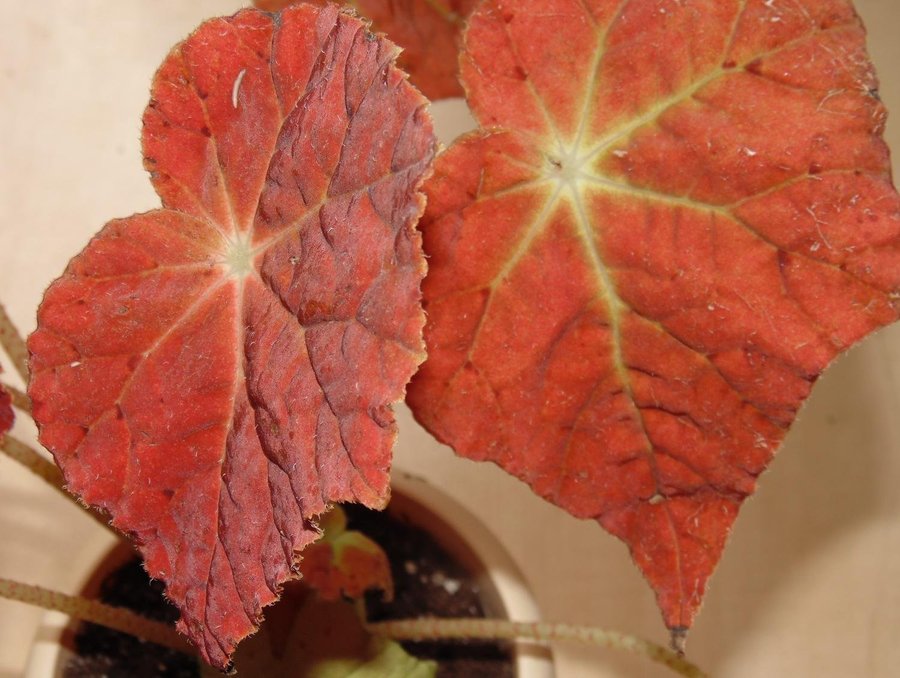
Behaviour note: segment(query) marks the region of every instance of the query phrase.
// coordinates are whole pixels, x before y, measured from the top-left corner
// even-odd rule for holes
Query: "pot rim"
[[[499,597],[498,601],[507,618],[517,621],[540,621],[538,605],[521,571],[505,548],[477,516],[427,479],[395,469],[392,480],[392,489],[400,506],[396,511],[401,512],[415,525],[422,528],[434,527],[433,534],[441,545],[459,555],[487,578]],[[23,678],[63,678],[60,655],[69,652],[62,639],[74,629],[74,622],[67,614],[49,610],[43,616],[34,637]],[[67,568],[75,590],[83,591],[96,575],[97,570],[104,561],[117,559],[117,551],[128,552],[108,531],[97,531],[78,552]],[[519,643],[514,646],[515,665],[519,678],[554,678],[555,674],[550,647]],[[426,511],[407,510],[416,505],[421,505]]]

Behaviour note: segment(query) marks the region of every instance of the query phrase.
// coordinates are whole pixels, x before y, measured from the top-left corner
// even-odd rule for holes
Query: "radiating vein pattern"
[[[422,227],[430,263],[425,288],[427,361],[413,382],[409,399],[419,421],[465,456],[494,461],[576,516],[594,519],[625,541],[658,597],[668,627],[681,631],[690,626],[742,500],[751,494],[819,374],[836,356],[866,335],[897,318],[900,289],[900,200],[891,182],[888,152],[881,138],[885,118],[858,17],[847,0],[487,0],[471,18],[461,64],[470,104],[483,129],[457,141],[441,158],[427,188],[429,203]]]
[[[360,20],[335,8],[303,5],[272,16],[252,9],[206,23],[168,55],[154,81],[143,129],[144,160],[164,208],[109,223],[48,290],[39,312],[39,329],[29,338],[33,376],[30,392],[42,440],[63,469],[70,489],[113,515],[113,523],[138,541],[150,575],[167,583],[166,595],[182,610],[180,626],[214,665],[225,667],[237,642],[257,628],[264,606],[276,599],[283,581],[296,574],[302,548],[319,536],[316,520],[333,502],[356,501],[378,508],[388,499],[391,450],[397,433],[390,405],[402,397],[406,383],[423,358],[420,284],[425,268],[415,224],[424,204],[418,191],[436,149],[424,100],[393,65],[397,48],[371,34]]]

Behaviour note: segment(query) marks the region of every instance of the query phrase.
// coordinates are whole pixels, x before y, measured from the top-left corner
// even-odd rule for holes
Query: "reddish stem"
[[[664,665],[681,675],[693,678],[704,678],[706,674],[675,652],[654,643],[632,636],[591,627],[558,624],[517,622],[504,620],[476,619],[450,619],[424,618],[415,620],[390,621],[368,624],[367,628],[371,633],[398,640],[490,639],[495,640],[523,640],[545,644],[558,641],[578,642],[632,652]]]
[[[0,345],[9,356],[16,370],[27,385],[29,378],[29,373],[27,364],[28,358],[28,351],[24,340],[9,316],[4,306],[0,303]]]
[[[33,605],[47,609],[61,612],[81,620],[96,623],[121,632],[127,633],[154,643],[193,655],[195,651],[174,628],[161,622],[148,619],[128,609],[111,606],[104,603],[6,579],[0,577],[0,597]]]
[[[65,481],[59,468],[40,454],[33,448],[14,437],[7,434],[2,440],[0,450],[13,460],[19,463],[83,510],[105,528],[121,539],[121,535],[108,523],[106,518],[96,511],[88,509],[66,490],[64,485]]]

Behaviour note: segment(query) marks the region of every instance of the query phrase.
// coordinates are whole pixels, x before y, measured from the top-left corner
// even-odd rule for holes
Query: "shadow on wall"
[[[888,409],[896,406],[898,388],[888,355],[900,336],[900,329],[892,328],[840,360],[822,378],[769,471],[761,477],[759,493],[745,503],[693,634],[707,664],[703,667],[714,675],[726,675],[736,656],[745,656],[747,639],[760,633],[771,620],[772,610],[797,582],[818,572],[816,559],[825,556],[841,539],[887,515],[892,521],[900,517],[900,503],[888,486],[897,471],[889,441],[898,441],[898,427]],[[810,632],[790,643],[802,654],[812,650],[803,644],[814,642]]]

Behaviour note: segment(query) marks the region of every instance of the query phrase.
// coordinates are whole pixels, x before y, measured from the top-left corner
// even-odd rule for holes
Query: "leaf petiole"
[[[64,488],[65,480],[59,468],[40,454],[32,447],[12,436],[6,435],[0,444],[0,450],[10,458],[23,466],[49,485],[121,540],[122,535],[111,526],[103,515],[86,507]]]
[[[631,652],[668,667],[676,673],[689,678],[706,678],[706,673],[674,652],[654,643],[628,635],[585,626],[483,619],[449,619],[423,618],[363,624],[368,633],[396,641],[485,639],[498,640],[521,640],[544,644],[560,641],[577,642]],[[7,579],[0,577],[0,597],[64,613],[77,619],[102,625],[190,655],[196,655],[196,650],[171,626],[145,617],[128,609],[113,606],[97,601]],[[364,605],[357,604],[357,613],[364,616]]]
[[[691,678],[703,678],[707,675],[699,668],[671,650],[651,642],[633,636],[592,627],[534,622],[521,622],[485,619],[453,619],[424,618],[415,620],[405,620],[370,623],[365,626],[370,633],[398,641],[407,640],[485,639],[494,640],[522,640],[543,644],[559,641],[575,642],[631,652],[668,667],[678,674]]]
[[[0,305],[0,345],[9,356],[16,370],[26,384],[29,380],[29,372],[27,363],[28,351],[24,340],[1,302]]]
[[[78,619],[99,624],[117,631],[123,632],[172,649],[192,655],[197,653],[174,628],[161,622],[149,619],[127,609],[113,606],[97,601],[66,594],[41,587],[0,578],[0,597],[37,606],[49,610],[58,611]]]
[[[13,406],[22,411],[28,414],[31,414],[32,408],[30,399],[25,392],[7,383],[4,382],[0,383],[0,387],[8,392],[11,397]]]

